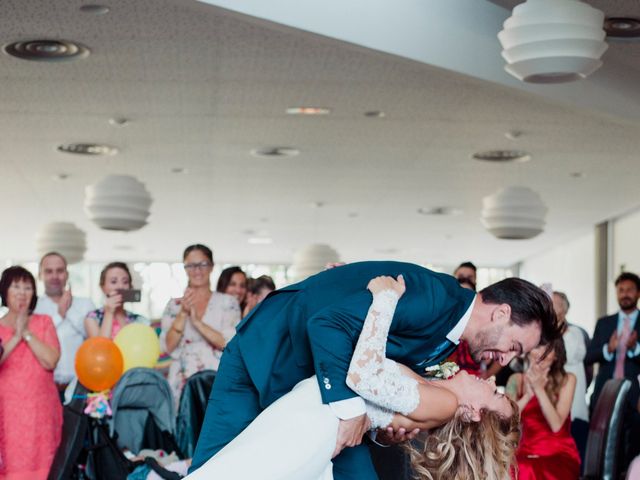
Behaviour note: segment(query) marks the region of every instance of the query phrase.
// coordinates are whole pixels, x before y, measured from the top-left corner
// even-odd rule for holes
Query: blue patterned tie
[[[447,339],[434,349],[429,351],[429,356],[422,361],[415,365],[418,368],[422,368],[433,365],[438,363],[442,360],[444,360],[443,356],[445,351],[448,349],[452,351],[456,345],[452,342]]]

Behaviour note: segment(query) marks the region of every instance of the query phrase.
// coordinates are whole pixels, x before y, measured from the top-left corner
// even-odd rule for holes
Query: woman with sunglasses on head
[[[204,245],[196,244],[186,248],[183,255],[184,267],[188,277],[188,285],[182,298],[170,300],[165,309],[162,319],[162,332],[160,338],[162,349],[172,357],[173,361],[169,369],[168,380],[174,395],[174,399],[177,405],[183,388],[188,378],[201,370],[217,370],[224,349],[227,343],[235,334],[235,328],[242,317],[237,299],[233,296],[211,291],[210,276],[214,265],[212,251]]]

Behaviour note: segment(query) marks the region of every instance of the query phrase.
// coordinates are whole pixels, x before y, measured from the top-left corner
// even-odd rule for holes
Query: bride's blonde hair
[[[516,470],[515,454],[520,438],[520,424],[517,404],[510,399],[513,414],[507,418],[494,411],[482,410],[480,422],[469,421],[466,415],[460,408],[452,420],[441,426],[426,432],[424,436],[413,442],[406,444],[416,480],[510,480],[512,471]]]

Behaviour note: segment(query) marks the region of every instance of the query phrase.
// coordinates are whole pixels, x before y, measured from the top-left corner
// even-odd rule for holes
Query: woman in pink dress
[[[516,455],[518,463],[518,480],[577,480],[580,472],[580,457],[574,440],[571,435],[571,423],[570,412],[576,385],[576,377],[571,373],[565,373],[566,354],[562,337],[553,343],[551,352],[543,360],[542,356],[546,347],[538,347],[528,354],[529,366],[524,374],[515,374],[511,376],[507,385],[507,392],[518,404],[521,410],[522,438]]]
[[[60,440],[62,425],[62,408],[53,378],[53,371],[61,354],[55,328],[49,316],[31,314],[37,302],[35,279],[25,268],[15,266],[5,269],[0,280],[0,295],[4,306],[8,307],[8,311],[0,320],[0,339],[4,347],[0,362],[0,480],[33,480],[46,479]]]

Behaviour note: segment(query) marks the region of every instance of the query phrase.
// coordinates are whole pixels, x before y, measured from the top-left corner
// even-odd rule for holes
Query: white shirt
[[[349,399],[328,403],[336,416],[342,420],[347,420],[366,413],[366,406],[364,400],[360,397],[354,397]],[[478,295],[475,295],[473,300],[464,315],[457,323],[455,327],[447,334],[446,338],[456,345],[459,344],[460,338],[470,319],[472,310]]]
[[[586,354],[586,346],[584,336],[579,328],[570,324],[563,336],[566,353],[566,357],[565,372],[572,373],[576,376],[576,388],[571,409],[571,419],[580,419],[588,422],[589,418],[588,409],[586,401],[586,376],[583,362]]]
[[[52,299],[45,295],[38,297],[37,304],[34,313],[47,315],[51,317],[56,329],[61,349],[61,353],[59,361],[54,372],[54,382],[63,384],[68,383],[75,377],[75,369],[74,367],[76,351],[86,338],[86,334],[84,326],[84,320],[87,314],[95,309],[93,302],[87,298],[73,296],[71,305],[66,313],[65,318],[61,317],[58,310],[58,306]]]

